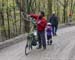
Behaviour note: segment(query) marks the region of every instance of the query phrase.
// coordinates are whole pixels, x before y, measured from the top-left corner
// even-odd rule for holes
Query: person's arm
[[[53,35],[52,26],[51,27],[51,35]]]
[[[51,22],[52,18],[51,20],[51,16],[49,19],[49,22]]]
[[[36,19],[40,16],[39,15],[35,14],[31,14],[29,15],[35,19]]]
[[[48,20],[44,19],[38,24],[42,27],[45,27],[47,25],[47,21]]]
[[[59,17],[58,16],[56,17],[57,21],[57,26],[59,23]]]

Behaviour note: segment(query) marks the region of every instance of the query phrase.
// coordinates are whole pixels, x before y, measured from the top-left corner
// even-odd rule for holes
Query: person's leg
[[[40,32],[38,32],[38,39],[39,45],[38,49],[41,48],[41,41]]]
[[[55,25],[55,35],[56,35],[58,27],[58,25]]]
[[[53,41],[52,40],[52,36],[50,36],[50,44],[51,46]]]
[[[52,35],[49,35],[48,38],[48,45],[52,45]]]
[[[41,32],[40,36],[41,34],[42,45],[43,43],[43,48],[46,49],[46,41],[45,36],[45,32],[43,32],[45,31]]]

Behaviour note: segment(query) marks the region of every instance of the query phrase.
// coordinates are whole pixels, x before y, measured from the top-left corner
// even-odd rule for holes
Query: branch
[[[59,0],[57,0],[58,4],[62,5],[64,8],[64,4]]]
[[[27,16],[27,14],[23,12],[21,12],[21,15],[25,21],[29,21],[30,22],[32,18]],[[25,19],[25,17],[26,17],[26,18]]]

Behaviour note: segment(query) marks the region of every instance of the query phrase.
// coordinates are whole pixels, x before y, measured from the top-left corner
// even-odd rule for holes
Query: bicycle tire
[[[33,46],[26,45],[25,48],[25,54],[26,56],[29,55],[30,51],[31,53],[32,47]]]

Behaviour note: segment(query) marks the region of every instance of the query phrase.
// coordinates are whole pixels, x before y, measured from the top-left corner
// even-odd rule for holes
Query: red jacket
[[[47,24],[47,21],[45,17],[43,17],[40,21],[39,19],[39,15],[34,14],[30,14],[30,16],[31,16],[36,20],[37,26],[38,31],[44,31]]]

